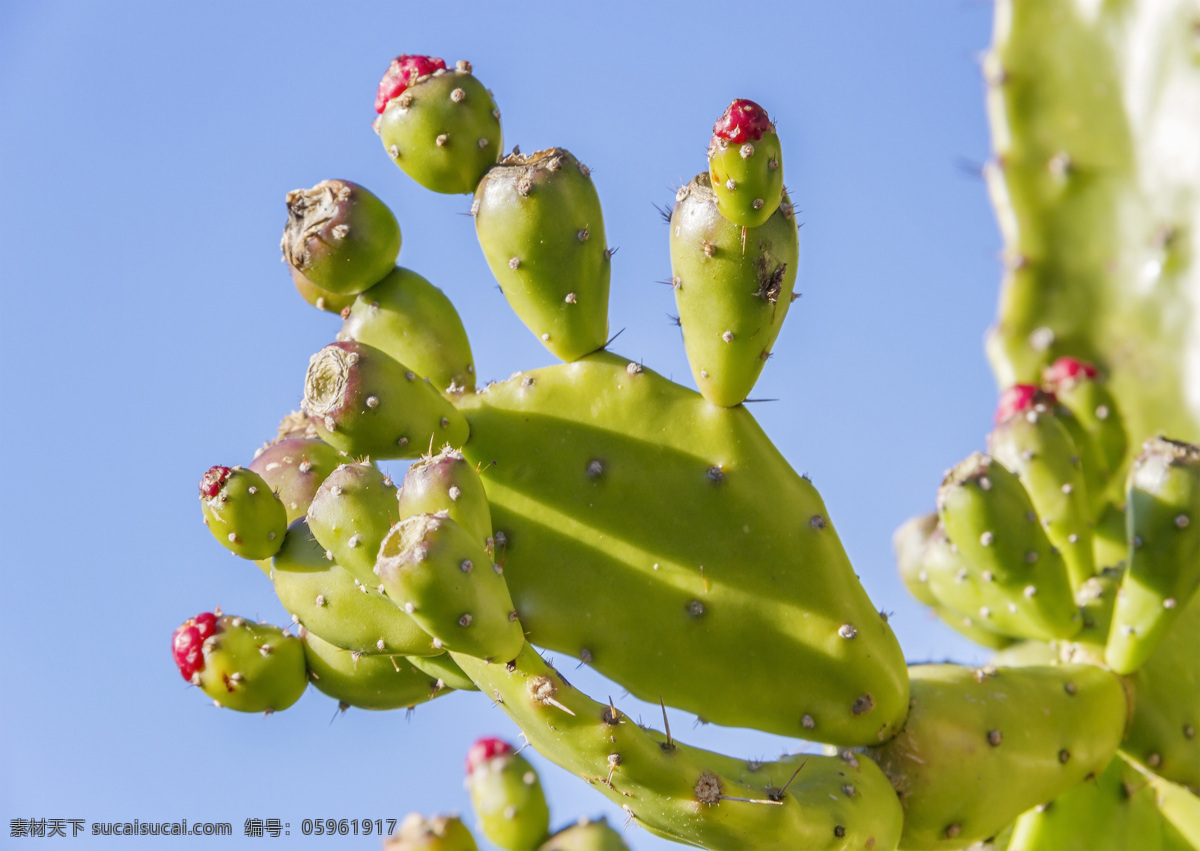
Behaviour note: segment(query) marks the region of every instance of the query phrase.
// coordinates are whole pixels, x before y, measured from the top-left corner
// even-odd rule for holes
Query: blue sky
[[[670,289],[667,232],[654,208],[701,169],[712,123],[735,96],[762,102],[779,124],[787,184],[803,222],[797,300],[754,396],[776,399],[753,410],[793,467],[812,476],[869,594],[887,612],[911,661],[983,658],[913,604],[896,577],[889,537],[903,519],[930,509],[942,471],[983,444],[996,391],[981,346],[997,300],[999,240],[981,181],[969,174],[989,153],[976,55],[988,44],[991,4],[974,0],[551,4],[522,13],[499,3],[33,2],[0,1],[0,332],[8,400],[0,431],[0,819],[30,818],[231,821],[239,838],[245,818],[281,818],[294,828],[284,847],[328,843],[296,836],[302,818],[401,818],[409,811],[469,810],[460,780],[463,754],[477,735],[517,731],[486,699],[461,693],[405,714],[352,711],[336,719],[333,702],[312,691],[291,710],[265,719],[217,711],[177,676],[167,649],[180,620],[213,607],[279,622],[285,616],[262,574],[216,547],[201,524],[194,487],[208,465],[244,463],[300,398],[306,359],[335,335],[339,322],[295,295],[278,253],[286,191],[338,176],[368,185],[395,210],[405,236],[400,262],[445,289],[461,311],[483,380],[552,362],[496,291],[472,231],[466,196],[433,196],[391,165],[370,126],[375,85],[393,56],[403,52],[469,59],[502,108],[506,146],[569,148],[592,168],[614,257],[611,328],[624,330],[613,349],[690,386]],[[681,713],[671,729],[695,745],[766,757],[802,743],[693,724]],[[534,757],[550,791],[555,823],[614,811],[584,784]],[[627,698],[620,707],[651,722],[658,712]],[[630,827],[635,849],[669,847]],[[70,847],[117,847],[120,840],[77,839]],[[603,696],[616,687],[583,676],[582,685]],[[338,845],[373,849],[374,838]]]

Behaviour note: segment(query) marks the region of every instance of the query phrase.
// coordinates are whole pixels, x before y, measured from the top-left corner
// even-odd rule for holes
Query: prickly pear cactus
[[[988,340],[989,355],[1001,386],[1037,380],[1042,368],[1063,354],[1093,361],[1109,376],[1128,423],[1132,448],[1160,431],[1191,442],[1200,441],[1200,271],[1196,242],[1200,226],[1200,52],[1196,37],[1200,8],[1193,0],[1094,3],[1089,0],[999,0],[995,5],[995,42],[983,65],[995,158],[985,171],[1005,244],[1006,269],[997,322]]]
[[[262,567],[300,634],[209,612],[187,620],[172,637],[180,673],[225,707],[268,714],[294,704],[310,683],[344,710],[409,708],[454,690],[482,692],[544,757],[581,778],[652,835],[708,849],[962,849],[975,842],[1030,850],[1075,846],[1116,851],[1133,835],[1168,850],[1200,849],[1198,623],[1200,492],[1200,285],[1190,254],[1200,170],[1199,130],[1176,119],[1200,108],[1194,28],[1200,11],[1183,2],[1094,5],[998,1],[996,45],[987,63],[998,158],[989,175],[1011,257],[992,354],[1006,389],[988,446],[948,472],[932,513],[905,524],[894,540],[906,585],[952,627],[998,652],[993,666],[908,665],[885,615],[865,593],[817,489],[789,465],[744,405],[783,326],[797,273],[797,223],[782,181],[782,145],[762,107],[737,99],[715,127],[707,168],[681,195],[671,218],[672,275],[697,393],[607,349],[610,264],[599,197],[586,166],[560,147],[501,157],[499,112],[467,63],[402,54],[378,87],[376,127],[389,157],[425,188],[470,195],[480,247],[510,305],[551,354],[566,362],[477,387],[468,333],[449,299],[417,272],[397,267],[399,223],[378,195],[340,180],[291,193],[283,249],[299,294],[322,310],[341,310],[345,325],[308,363],[303,406],[247,467],[213,466],[200,483],[204,518],[219,543]],[[507,851],[616,851],[627,844],[601,820],[555,830],[537,773],[513,745],[489,737],[470,750],[467,782],[481,833]],[[680,743],[667,726],[668,705],[712,721],[828,744],[830,752],[749,761]],[[663,708],[662,733],[574,687],[543,651],[571,656]],[[472,851],[478,844],[461,818],[410,816],[384,847]],[[398,488],[378,461],[416,459]]]

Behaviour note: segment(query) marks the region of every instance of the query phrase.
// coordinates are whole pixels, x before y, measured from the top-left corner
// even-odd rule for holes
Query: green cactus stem
[[[374,569],[380,545],[390,529],[400,518],[397,501],[397,489],[389,477],[370,464],[342,464],[328,476],[317,491],[307,513],[308,528],[317,542],[334,560],[361,584],[372,587],[379,582]]]
[[[232,467],[214,466],[205,473],[199,486],[202,514],[205,524],[216,540],[236,555],[253,560],[271,558],[282,546],[288,520],[286,508],[264,479],[257,472],[238,466]]]
[[[1027,809],[1054,798],[1088,776],[1102,770],[1115,755],[1126,722],[1126,695],[1118,677],[1093,665],[1073,665],[972,669],[949,665],[924,665],[911,668],[912,694],[911,709],[903,731],[885,745],[867,750],[893,782],[905,812],[901,846],[906,849],[957,849],[992,836]]]
[[[417,668],[406,657],[382,655],[368,656],[334,646],[313,633],[304,630],[301,635],[309,678],[317,690],[338,701],[343,708],[352,707],[373,710],[387,710],[413,707],[449,692],[445,683]]]
[[[304,651],[300,640],[271,625],[249,622],[245,618],[223,615],[218,608],[214,613],[203,613],[187,620],[174,633],[172,643],[173,656],[182,676],[205,692],[218,706],[244,712],[273,712],[287,709],[299,699],[307,685]]]
[[[1126,506],[1129,548],[1128,565],[1117,601],[1106,654],[1107,663],[1119,673],[1130,674],[1142,665],[1200,586],[1200,446],[1159,438],[1147,440],[1130,473]]]
[[[479,183],[472,208],[478,240],[488,264],[514,312],[551,353],[565,361],[575,360],[604,346],[608,336],[608,306],[612,252],[607,246],[600,202],[588,168],[565,149],[552,148],[525,155],[514,152],[489,171]]]
[[[1200,652],[1200,596],[1196,596],[1184,610],[1146,662],[1131,678],[1135,695],[1134,709],[1127,736],[1120,748],[1125,755],[1159,776],[1186,786],[1200,795],[1200,666],[1196,663]]]
[[[964,563],[963,586],[978,595],[983,604],[978,611],[980,617],[993,623],[998,631],[1011,636],[1047,640],[1070,637],[1080,630],[1080,617],[1072,596],[1063,559],[1047,538],[1028,495],[1018,477],[987,456],[975,452],[949,472],[938,493],[938,514],[949,538]],[[960,607],[952,600],[943,600],[956,609]]]
[[[793,297],[799,253],[798,233],[794,212],[786,194],[760,227],[742,228],[721,215],[708,173],[701,173],[678,192],[670,220],[670,251],[674,291],[688,359],[697,386],[708,401],[725,407],[741,404],[750,393],[772,351]]]
[[[481,831],[491,842],[508,851],[534,851],[548,835],[550,814],[540,780],[532,765],[506,742],[495,738],[483,738],[474,743],[468,754],[466,784]]]
[[[1147,784],[1139,772],[1118,756],[1091,782],[1081,783],[1049,802],[1022,815],[1015,824],[1006,851],[1127,851],[1134,848],[1143,851],[1164,851],[1163,839],[1164,819],[1157,806],[1155,789]]]
[[[1194,790],[1191,791],[1148,772],[1144,776],[1146,781],[1156,792],[1156,802],[1167,823],[1164,827],[1164,846],[1167,851],[1193,851],[1200,846],[1200,798]]]
[[[419,184],[435,192],[451,194],[472,193],[488,168],[495,164],[502,151],[502,134],[499,111],[490,93],[473,75],[470,62],[459,61],[454,70],[447,69],[440,58],[421,68],[406,60],[431,58],[401,56],[395,60],[380,85],[376,108],[381,113],[374,124],[385,150],[394,163]],[[415,67],[417,74],[407,73]]]
[[[394,266],[401,247],[400,228],[393,214],[374,194],[359,185],[343,180],[326,180],[307,190],[295,190],[287,194],[288,219],[281,243],[284,259],[306,279],[320,289],[340,295],[362,292],[381,280]]]
[[[338,339],[365,343],[383,351],[399,362],[404,363],[420,377],[427,378],[442,392],[472,392],[475,388],[475,366],[468,339],[457,311],[443,292],[417,273],[397,266],[374,286],[358,295],[350,306]]]
[[[473,434],[463,453],[480,468],[492,513],[497,554],[530,642],[586,661],[646,701],[664,700],[713,722],[841,744],[875,743],[893,735],[907,712],[906,665],[894,634],[860,585],[815,487],[791,469],[744,407],[721,408],[627,359],[599,352],[576,362],[523,373],[461,402]]]
[[[525,639],[501,571],[477,537],[445,515],[420,514],[400,520],[382,541],[375,569],[389,597],[431,635],[434,649],[456,650],[490,659],[509,659],[516,655]]]
[[[294,621],[337,647],[365,654],[416,656],[436,654],[429,635],[373,585],[363,584],[329,557],[310,531],[306,520],[300,518],[289,527],[283,546],[272,562],[271,575],[277,596]]]
[[[408,661],[415,667],[429,675],[435,683],[440,683],[449,688],[465,691],[478,691],[477,686],[461,669],[453,660],[448,653],[443,653],[433,656],[408,656]]]
[[[1096,4],[1087,0],[996,1],[994,47],[983,63],[995,159],[985,172],[1005,243],[1006,267],[996,326],[989,339],[989,356],[1001,386],[1037,379],[1042,368],[1065,354],[1094,363],[1106,370],[1134,446],[1157,432],[1200,442],[1200,268],[1194,243],[1200,230],[1200,124],[1180,117],[1194,115],[1200,96],[1200,65],[1196,61],[1194,0]]]
[[[321,438],[336,448],[354,456],[367,456],[378,459],[415,458],[432,445],[461,445],[468,438],[468,429],[461,415],[424,379],[380,350],[362,343],[346,341],[329,344],[311,358],[305,380],[304,410],[312,419]]]
[[[571,685],[528,644],[511,663],[491,663],[459,653],[454,658],[521,728],[531,745],[547,758],[583,778],[652,834],[715,851],[813,849],[895,849],[901,826],[899,803],[884,774],[864,755],[849,763],[834,757],[792,757],[779,763],[746,763],[651,735],[613,705],[596,703]]]
[[[725,218],[739,226],[749,228],[762,226],[780,205],[784,192],[781,148],[775,126],[761,106],[751,100],[737,99],[732,102],[715,124],[708,151],[710,181],[718,209]]]
[[[478,845],[469,830],[457,816],[436,816],[428,819],[417,813],[411,813],[401,823],[397,831],[388,837],[383,844],[383,851],[478,851]]]

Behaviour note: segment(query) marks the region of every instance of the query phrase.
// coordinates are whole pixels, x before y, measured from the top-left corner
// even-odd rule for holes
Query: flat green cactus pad
[[[875,744],[895,733],[907,710],[907,677],[900,648],[890,627],[866,596],[813,485],[790,468],[745,408],[721,408],[624,358],[598,352],[573,363],[525,373],[460,402],[473,435],[462,451],[480,469],[493,515],[496,555],[531,643],[582,658],[644,699],[680,706],[718,724],[748,727],[838,744]]]

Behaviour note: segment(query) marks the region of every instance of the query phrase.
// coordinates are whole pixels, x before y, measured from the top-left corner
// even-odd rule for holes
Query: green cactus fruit
[[[712,403],[729,408],[746,400],[769,357],[793,298],[799,253],[798,233],[794,213],[786,196],[761,226],[745,229],[734,224],[719,212],[708,174],[702,173],[680,190],[670,219],[670,253],[676,302],[689,364],[700,392]]]
[[[746,98],[732,101],[715,125],[708,150],[709,174],[718,209],[725,218],[742,227],[756,228],[764,224],[780,205],[784,192],[781,148],[775,127],[762,107]]]
[[[203,613],[184,622],[174,633],[172,643],[173,657],[183,678],[199,687],[221,707],[246,712],[272,712],[287,709],[299,699],[307,685],[304,651],[300,640],[271,625],[250,622],[242,618],[223,615],[219,610]]]
[[[376,570],[390,598],[433,636],[433,647],[477,655],[484,659],[510,660],[522,647],[524,636],[499,566],[494,564],[488,552],[475,536],[447,516],[424,514],[406,518],[391,529],[380,548]]]
[[[469,435],[466,422],[453,406],[424,379],[378,349],[361,343],[347,341],[329,344],[311,358],[305,380],[304,410],[312,419],[322,439],[339,450],[355,456],[367,456],[379,459],[416,458],[432,444],[462,445]]]
[[[1140,668],[1200,586],[1200,446],[1155,437],[1145,443],[1130,472],[1126,501],[1127,535],[1130,545],[1127,570],[1118,597],[1106,654],[1107,663],[1118,673],[1128,674]]]
[[[1042,386],[1054,395],[1060,403],[1071,411],[1077,421],[1093,436],[1103,458],[1105,468],[1114,476],[1122,470],[1128,445],[1128,438],[1116,399],[1094,365],[1065,355],[1057,360],[1042,372]]]
[[[1164,826],[1164,841],[1165,851],[1194,851],[1200,847],[1200,794],[1165,780],[1149,772],[1144,779],[1154,790],[1158,807],[1166,822]]]
[[[519,725],[531,746],[548,759],[580,777],[626,811],[628,817],[653,834],[677,842],[718,851],[789,851],[797,848],[850,849],[895,849],[901,826],[901,807],[885,775],[865,755],[845,761],[835,757],[795,756],[776,762],[748,762],[687,746],[659,734],[651,734],[611,703],[599,704],[572,686],[527,643],[518,657],[502,665],[455,653],[455,658],[486,694],[494,695],[500,708]]]
[[[468,462],[460,451],[447,446],[436,455],[425,457],[409,466],[398,499],[401,518],[444,511],[452,519],[484,543],[490,542],[492,530],[490,511],[482,482],[474,464]]]
[[[489,841],[508,851],[534,851],[549,834],[549,810],[539,777],[531,764],[505,741],[490,736],[476,741],[469,750],[466,760],[466,784],[480,828]]]
[[[587,167],[565,149],[552,148],[525,155],[513,151],[483,177],[476,191],[472,208],[478,239],[490,269],[515,313],[553,355],[565,361],[573,361],[604,346],[608,336],[608,305],[612,251],[607,248],[600,201]]]
[[[981,646],[999,649],[1012,645],[1013,639],[991,627],[991,620],[966,614],[977,611],[988,603],[977,587],[966,581],[965,565],[953,549],[935,513],[912,519],[897,529],[893,541],[900,570],[900,578],[914,598],[930,608],[946,626]]]
[[[965,565],[950,546],[936,513],[911,518],[896,531],[893,542],[901,577],[907,589],[918,601],[932,609],[942,621],[965,637],[985,647],[1001,649],[1012,644],[1014,639],[990,628],[988,620],[977,620],[964,612],[978,610],[981,604],[973,588],[958,578]],[[946,600],[954,600],[962,609],[953,608]],[[941,590],[941,596],[935,592],[935,586]]]
[[[323,441],[313,438],[287,438],[270,444],[257,452],[248,469],[260,475],[284,505],[288,524],[305,515],[316,491],[328,475],[345,461],[345,456]]]
[[[621,834],[608,824],[604,818],[592,819],[584,817],[577,822],[555,833],[539,847],[537,851],[629,851],[629,847],[622,838]]]
[[[1051,543],[1060,552],[1072,588],[1077,589],[1096,572],[1091,524],[1092,510],[1079,453],[1068,431],[1051,410],[1032,405],[1023,410],[1015,411],[998,421],[988,437],[988,450],[991,456],[1008,470],[1016,474],[1026,491]]]
[[[1006,246],[1006,273],[988,353],[1001,385],[1036,380],[1042,368],[1065,354],[1103,365],[1135,446],[1157,432],[1194,442],[1200,441],[1200,383],[1196,370],[1200,275],[1195,239],[1200,229],[1200,171],[1193,167],[1192,152],[1200,149],[1200,125],[1177,117],[1191,114],[1200,92],[1200,66],[1195,61],[1195,0],[1095,4],[1089,0],[1002,1],[995,4],[995,44],[983,64],[988,89],[987,104],[996,158],[985,172]]]
[[[487,170],[497,162],[503,147],[500,114],[490,92],[473,76],[470,63],[460,60],[451,72],[441,60],[428,57],[399,56],[394,61],[381,81],[377,95],[375,127],[390,158],[417,183],[432,191],[448,194],[472,193]]]
[[[261,475],[251,470],[238,466],[233,467],[213,466],[203,476],[199,486],[202,514],[205,524],[216,540],[236,555],[253,560],[271,558],[282,545],[288,521],[286,508]]]
[[[1015,825],[1006,851],[1140,851],[1163,851],[1163,818],[1157,807],[1155,790],[1147,784],[1139,773],[1118,756],[1091,782],[1080,783],[1053,800],[1025,813]]]
[[[492,512],[496,553],[532,643],[580,658],[642,699],[677,706],[715,723],[843,744],[865,744],[886,739],[900,727],[907,708],[906,668],[896,637],[860,585],[817,491],[808,480],[795,473],[744,407],[721,408],[633,362],[605,352],[574,362],[520,374],[460,403],[473,429],[463,453],[479,467]]]
[[[288,265],[295,288],[304,300],[313,306],[324,311],[337,314],[350,307],[357,297],[357,293],[335,293],[317,286],[294,267]]]
[[[397,266],[378,283],[358,296],[347,313],[338,339],[361,342],[379,349],[406,365],[420,377],[427,378],[443,393],[472,392],[475,388],[475,368],[468,338],[457,311],[443,292],[417,273]]]
[[[436,816],[428,819],[417,813],[411,813],[401,823],[398,830],[385,839],[382,851],[479,851],[476,842],[468,829],[458,816]]]
[[[448,653],[444,652],[434,656],[411,656],[407,659],[413,666],[424,672],[436,683],[440,682],[446,687],[457,690],[472,691],[479,690],[475,684],[453,660]]]
[[[950,665],[924,665],[911,668],[912,697],[910,712],[903,731],[885,745],[867,750],[893,782],[905,812],[901,846],[906,849],[957,849],[992,836],[1027,809],[1053,799],[1088,776],[1102,770],[1115,755],[1126,721],[1126,696],[1118,676],[1092,665],[1070,665],[973,669]]]
[[[400,228],[393,214],[373,193],[359,185],[344,180],[325,180],[308,190],[295,190],[287,194],[288,219],[281,243],[284,259],[306,279],[320,289],[340,295],[362,292],[381,280],[394,266],[401,247]]]
[[[1200,596],[1196,596],[1179,617],[1147,661],[1132,677],[1134,695],[1134,711],[1127,736],[1121,747],[1124,754],[1160,776],[1200,791],[1200,623]]]
[[[290,524],[283,546],[272,562],[271,578],[280,601],[293,620],[337,647],[365,654],[404,655],[428,655],[438,652],[430,647],[430,636],[373,585],[363,584],[329,557],[311,533],[304,518]]]
[[[1009,636],[1045,640],[1069,638],[1079,630],[1081,622],[1061,555],[1052,546],[1018,477],[988,456],[975,452],[949,472],[938,493],[938,512],[947,534],[964,564],[964,584],[973,585],[983,602],[978,615]]]
[[[310,680],[317,690],[339,702],[343,708],[352,707],[374,710],[386,710],[412,707],[449,692],[445,685],[417,668],[406,657],[382,655],[369,656],[337,647],[325,641],[314,633],[305,630],[302,634],[306,663]]]
[[[320,546],[332,555],[332,559],[364,586],[373,586],[379,583],[374,568],[380,545],[390,529],[400,519],[397,504],[397,489],[390,478],[369,463],[342,464],[327,477],[315,494],[307,514],[308,527]]]

